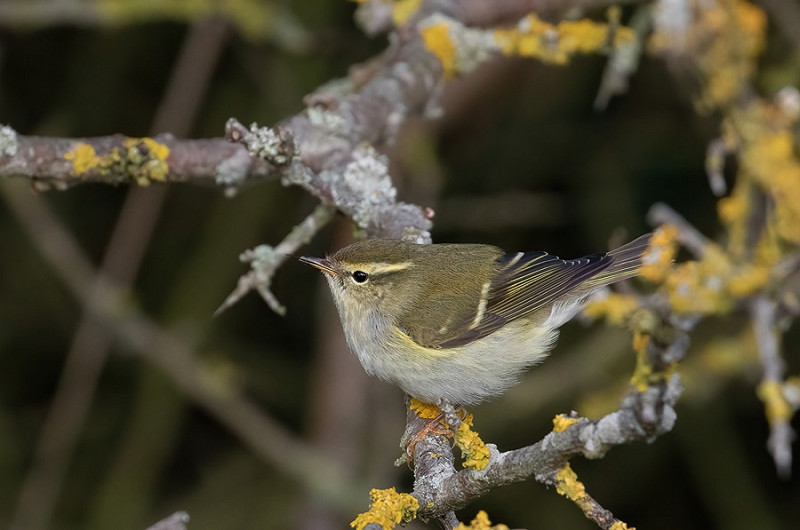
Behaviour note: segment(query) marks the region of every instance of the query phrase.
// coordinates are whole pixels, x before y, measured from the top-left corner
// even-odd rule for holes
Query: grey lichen
[[[470,72],[482,63],[497,55],[499,48],[492,31],[467,27],[446,16],[439,14],[434,14],[427,18],[420,24],[421,28],[443,24],[447,25],[449,30],[448,34],[453,43],[456,54],[455,61],[456,70],[463,73]]]
[[[259,127],[254,123],[250,125],[249,134],[244,139],[245,145],[250,153],[278,166],[283,166],[289,163],[294,155],[294,151],[291,139],[281,134],[275,129],[268,127]]]
[[[237,186],[243,184],[248,177],[249,161],[250,158],[247,153],[243,151],[239,151],[231,157],[225,159],[218,164],[215,169],[216,173],[216,184],[227,187]]]
[[[17,154],[19,146],[16,131],[11,127],[3,124],[0,128],[0,156],[14,156]]]
[[[369,225],[374,213],[375,208],[389,204],[395,204],[396,192],[388,172],[388,159],[368,144],[362,144],[353,151],[351,162],[347,165],[341,176],[341,185],[333,188],[334,203],[342,207],[346,205],[347,212],[359,227],[366,229]]]
[[[329,110],[321,106],[310,106],[307,111],[307,115],[310,123],[315,126],[319,127],[328,131],[333,134],[346,136],[350,133],[347,120],[340,114]]]

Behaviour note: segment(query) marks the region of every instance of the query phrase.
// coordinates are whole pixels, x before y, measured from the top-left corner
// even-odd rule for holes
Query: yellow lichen
[[[409,408],[415,412],[421,419],[433,419],[442,415],[442,413],[438,406],[429,403],[423,402],[415,398],[411,398]]]
[[[162,182],[166,180],[169,170],[167,159],[169,155],[169,149],[166,145],[161,144],[150,138],[125,138],[121,147],[114,147],[106,155],[98,155],[90,144],[80,143],[63,157],[73,162],[73,169],[78,176],[92,170],[99,172],[102,175],[117,175],[131,179],[141,186],[146,186],[155,181]]]
[[[448,25],[444,23],[439,23],[426,26],[421,29],[421,34],[426,47],[431,52],[440,60],[446,77],[451,77],[457,73],[456,64],[456,50],[455,45],[450,37]]]
[[[572,470],[570,465],[567,462],[557,473],[557,477],[556,491],[560,494],[567,497],[575,502],[581,501],[586,495],[584,486],[578,479],[576,473]]]
[[[147,137],[143,138],[127,138],[123,144],[126,149],[125,157],[127,173],[141,186],[146,186],[153,182],[165,182],[169,169],[167,161],[170,152],[167,146]]]
[[[771,424],[778,422],[790,421],[793,411],[792,407],[786,399],[783,393],[783,388],[781,383],[777,381],[764,381],[758,386],[757,393],[758,397],[764,403],[767,420]]]
[[[455,434],[455,443],[461,451],[464,459],[463,465],[464,467],[478,470],[485,469],[489,462],[490,452],[488,448],[477,433],[472,429],[473,423],[473,418],[472,414],[468,414],[462,421]]]
[[[496,44],[504,54],[535,58],[557,64],[566,64],[573,55],[580,53],[584,54],[604,51],[608,45],[619,46],[632,42],[636,34],[629,28],[616,26],[611,43],[610,25],[587,20],[563,21],[556,25],[544,22],[535,15],[528,15],[516,28],[495,30],[494,37]]]
[[[418,10],[423,0],[396,0],[393,5],[393,20],[396,26],[400,26],[406,23]]]
[[[565,430],[572,425],[576,424],[579,420],[576,418],[570,418],[562,414],[558,414],[552,419],[553,425],[553,432],[561,432]]]
[[[665,224],[655,231],[650,241],[648,249],[643,257],[643,265],[639,272],[640,276],[649,281],[656,283],[662,282],[672,267],[678,247],[678,232],[677,228],[671,225]]]
[[[651,36],[649,43],[649,50],[658,54],[691,56],[701,74],[701,79],[704,83],[704,90],[699,94],[698,103],[701,108],[709,110],[726,106],[737,99],[746,89],[755,70],[757,57],[763,49],[765,41],[766,18],[762,10],[744,0],[721,0],[714,2],[704,2],[700,0],[691,0],[688,4],[691,17],[689,26],[663,24],[658,26]]]
[[[92,146],[84,143],[79,143],[70,151],[64,155],[64,158],[73,162],[73,170],[76,175],[81,175],[95,168],[100,164],[100,160]]]
[[[650,341],[650,335],[640,332],[634,332],[634,348],[636,355],[636,364],[629,383],[634,386],[640,392],[644,392],[652,380],[654,373],[652,365],[648,362],[647,351],[647,347]]]
[[[701,260],[682,263],[674,267],[664,282],[672,308],[679,313],[691,313],[718,314],[727,312],[732,308],[735,302],[728,289],[735,270],[722,248],[714,244],[709,244],[705,250],[705,254]]]
[[[728,291],[732,296],[742,298],[751,295],[764,287],[769,280],[771,271],[769,267],[761,266],[744,265],[735,272],[731,277],[728,283]]]
[[[509,530],[509,526],[502,524],[492,525],[487,513],[482,510],[477,513],[475,517],[468,526],[461,522],[454,530]]]
[[[374,489],[370,491],[371,504],[369,511],[359,514],[349,525],[357,530],[362,530],[369,524],[377,524],[386,530],[392,530],[399,524],[409,522],[415,518],[419,505],[417,500],[411,494],[397,493],[394,487],[385,490]]]
[[[634,296],[622,294],[614,293],[602,298],[593,300],[585,307],[584,312],[588,317],[595,318],[605,317],[611,323],[617,325],[623,324],[629,316],[638,306],[638,301]]]

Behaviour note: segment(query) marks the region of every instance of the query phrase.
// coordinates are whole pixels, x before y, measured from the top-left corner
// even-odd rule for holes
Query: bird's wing
[[[503,255],[498,260],[498,271],[475,308],[469,310],[469,316],[461,319],[441,332],[425,338],[423,346],[442,349],[458,347],[487,336],[509,322],[545,307],[607,268],[613,260],[606,254],[595,254],[572,260],[564,260],[543,251]]]

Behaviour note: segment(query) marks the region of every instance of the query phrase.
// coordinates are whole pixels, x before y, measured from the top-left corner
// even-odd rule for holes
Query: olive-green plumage
[[[544,358],[557,338],[557,328],[577,313],[586,297],[601,287],[636,275],[650,238],[649,233],[613,251],[572,260],[563,260],[543,252],[508,254],[493,246],[456,244],[418,245],[398,240],[364,240],[345,247],[326,259],[300,258],[324,272],[340,314],[348,343],[368,372],[395,383],[412,396],[431,403],[443,398],[457,404],[470,405],[500,393],[512,385],[526,368]]]

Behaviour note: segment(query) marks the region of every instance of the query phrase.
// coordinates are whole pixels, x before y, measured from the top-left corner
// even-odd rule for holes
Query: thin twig
[[[664,203],[656,203],[650,209],[648,213],[648,220],[652,225],[657,226],[663,224],[668,224],[674,226],[678,229],[678,238],[682,245],[690,251],[698,258],[702,258],[705,254],[711,242],[682,216],[676,211],[668,205]]]
[[[750,310],[760,359],[763,367],[763,371],[760,394],[765,404],[770,428],[770,434],[767,444],[776,466],[777,472],[782,477],[787,478],[791,475],[792,457],[791,445],[794,437],[794,432],[790,425],[791,409],[782,394],[784,381],[785,364],[780,353],[780,337],[777,324],[778,312],[777,303],[764,296],[758,296],[751,301]],[[774,391],[779,395],[771,395]]]
[[[332,206],[323,203],[317,206],[314,211],[299,224],[274,248],[267,245],[263,245],[244,252],[240,258],[243,262],[249,262],[251,266],[251,271],[240,277],[236,287],[215,312],[214,316],[218,315],[236,303],[251,290],[257,290],[262,297],[272,310],[281,315],[285,314],[285,307],[281,305],[270,290],[272,279],[278,268],[302,246],[307,244],[333,217],[336,210]]]
[[[189,516],[186,512],[180,511],[173,514],[149,527],[145,530],[186,530],[187,524],[190,520]]]

